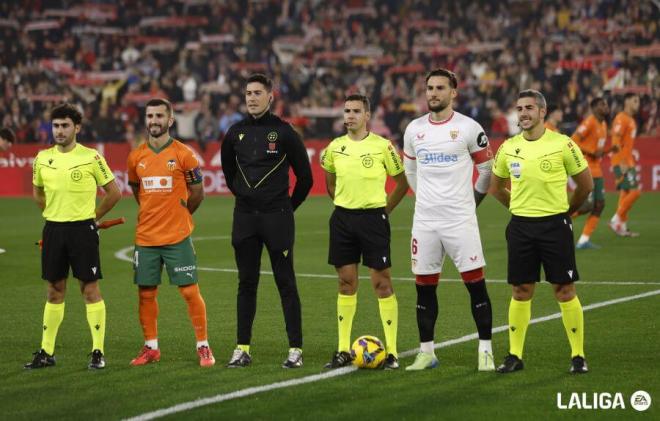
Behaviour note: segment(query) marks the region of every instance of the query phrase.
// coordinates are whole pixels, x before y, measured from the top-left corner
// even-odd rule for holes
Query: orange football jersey
[[[147,142],[141,145],[129,154],[127,166],[129,183],[134,186],[139,186],[139,211],[135,242],[139,246],[157,246],[175,244],[181,241],[191,234],[194,226],[192,216],[187,208],[188,192],[186,177],[186,172],[199,168],[198,160],[190,149],[182,143],[171,138],[170,141],[159,150],[153,149]]]
[[[632,167],[636,164],[632,153],[637,129],[635,120],[629,115],[622,111],[617,114],[612,125],[612,144],[619,146],[619,151],[613,154],[612,159],[612,166],[625,165]]]
[[[579,125],[572,137],[572,138],[583,152],[588,163],[593,177],[603,177],[601,162],[603,158],[596,158],[586,154],[592,154],[599,150],[604,150],[607,137],[607,125],[606,121],[599,122],[595,115],[590,115]]]
[[[559,133],[559,131],[556,125],[555,125],[549,121],[545,121],[544,124],[544,126],[545,128]]]

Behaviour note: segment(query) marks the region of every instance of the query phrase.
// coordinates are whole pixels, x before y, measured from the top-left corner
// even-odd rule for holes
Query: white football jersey
[[[416,176],[416,197],[414,218],[420,220],[462,220],[475,214],[475,205],[473,189],[474,163],[478,164],[492,159],[487,137],[482,127],[474,120],[454,110],[452,114],[445,122],[431,122],[430,113],[416,119],[409,123],[404,133],[404,159],[407,169],[413,169]]]

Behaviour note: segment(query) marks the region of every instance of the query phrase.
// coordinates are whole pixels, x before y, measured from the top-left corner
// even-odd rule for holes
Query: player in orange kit
[[[549,105],[548,108],[548,113],[546,119],[544,123],[544,127],[548,129],[556,132],[561,133],[558,127],[562,122],[563,118],[563,111],[559,105]]]
[[[624,109],[616,115],[612,125],[612,143],[619,149],[612,157],[612,169],[615,175],[617,189],[620,193],[617,211],[611,219],[609,223],[610,228],[619,236],[632,237],[638,237],[638,233],[630,231],[627,226],[628,213],[641,194],[637,182],[636,163],[632,153],[637,130],[637,126],[633,116],[638,112],[640,105],[640,97],[634,93],[627,93],[624,97]]]
[[[157,329],[158,304],[156,298],[163,265],[165,265],[171,284],[175,284],[188,305],[188,312],[194,328],[200,365],[204,367],[213,366],[215,361],[208,342],[206,308],[197,283],[196,255],[190,236],[194,227],[192,215],[204,199],[202,176],[198,161],[190,149],[182,143],[170,137],[169,129],[174,122],[173,110],[169,101],[162,99],[152,99],[146,103],[145,122],[149,135],[148,141],[131,152],[128,158],[128,179],[139,207],[134,256],[135,283],[139,286],[139,316],[145,340],[145,344],[138,356],[130,362],[132,366],[143,365],[160,360]]]
[[[576,246],[577,249],[596,249],[601,248],[589,240],[596,228],[605,205],[604,182],[602,168],[602,157],[616,148],[606,148],[607,130],[607,118],[609,114],[609,105],[603,97],[596,97],[590,103],[592,114],[580,123],[572,137],[583,153],[588,163],[594,182],[594,188],[592,194],[592,205],[590,213]]]

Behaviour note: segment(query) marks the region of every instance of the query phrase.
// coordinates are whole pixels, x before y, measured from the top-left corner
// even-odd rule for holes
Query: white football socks
[[[492,349],[492,341],[490,340],[479,340],[479,342],[478,351],[480,355],[486,352],[490,353],[491,355],[493,354]]]
[[[427,341],[429,342],[424,342],[420,343],[420,348],[421,352],[424,352],[430,354],[434,354],[434,341]]]

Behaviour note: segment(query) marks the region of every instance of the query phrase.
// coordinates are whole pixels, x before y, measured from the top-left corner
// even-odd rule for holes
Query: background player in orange
[[[590,241],[591,236],[596,228],[605,205],[604,182],[602,170],[602,157],[616,148],[606,148],[607,130],[607,118],[609,114],[609,106],[605,98],[597,97],[590,102],[592,114],[582,121],[571,137],[581,150],[587,161],[594,181],[594,188],[591,194],[591,199],[590,213],[576,246],[577,249],[596,249],[600,247]]]
[[[636,135],[637,127],[634,116],[638,111],[640,106],[640,99],[638,95],[633,93],[627,93],[624,97],[624,109],[616,115],[612,125],[612,144],[618,148],[617,152],[613,154],[611,162],[616,179],[616,186],[620,193],[618,207],[615,214],[608,223],[610,227],[618,236],[635,237],[640,234],[630,231],[627,226],[628,213],[641,194],[637,183],[636,163],[632,152]]]
[[[560,106],[556,105],[550,105],[548,108],[548,113],[546,119],[544,123],[544,127],[548,129],[556,132],[561,133],[559,126],[562,122],[563,118],[563,112]]]
[[[145,344],[138,356],[131,361],[131,365],[142,365],[160,360],[160,351],[158,346],[157,319],[159,310],[157,300],[157,287],[160,283],[163,264],[165,264],[171,284],[177,285],[180,293],[188,305],[188,312],[193,325],[197,342],[197,351],[201,367],[216,364],[207,339],[206,307],[197,283],[196,256],[190,236],[194,227],[192,215],[204,199],[202,176],[198,161],[190,149],[180,142],[170,137],[169,129],[174,122],[173,110],[169,101],[162,99],[152,99],[146,103],[145,122],[149,134],[148,141],[130,153],[128,160],[128,179],[139,207],[139,211],[135,242],[134,265],[135,275],[134,282],[139,286],[139,316],[145,339]]]

